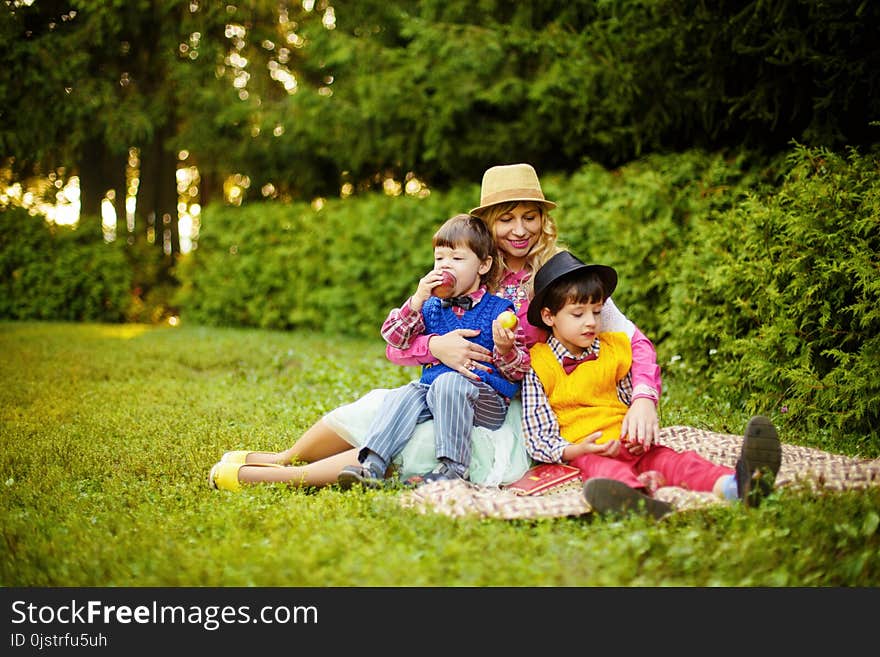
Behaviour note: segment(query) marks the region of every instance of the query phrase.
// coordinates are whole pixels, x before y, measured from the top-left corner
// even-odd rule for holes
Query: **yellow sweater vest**
[[[582,363],[567,375],[549,346],[544,343],[538,343],[531,348],[531,363],[543,386],[551,407],[557,417],[562,437],[572,443],[579,443],[587,436],[597,431],[602,431],[602,436],[596,441],[599,445],[619,438],[622,421],[629,407],[618,399],[617,384],[630,370],[632,363],[632,350],[630,338],[622,332],[605,332],[597,335],[600,341],[599,358]]]

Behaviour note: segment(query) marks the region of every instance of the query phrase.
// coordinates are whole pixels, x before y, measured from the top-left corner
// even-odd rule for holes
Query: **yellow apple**
[[[515,313],[509,310],[505,311],[498,315],[497,319],[499,323],[503,328],[512,330],[515,329],[518,323],[518,319]]]

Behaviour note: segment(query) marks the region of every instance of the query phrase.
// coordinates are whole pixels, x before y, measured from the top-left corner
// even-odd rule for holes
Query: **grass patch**
[[[343,493],[334,487],[306,491],[266,485],[235,494],[212,491],[206,484],[207,471],[225,450],[243,448],[282,449],[325,412],[375,387],[401,385],[414,373],[386,362],[381,341],[271,331],[186,327],[175,329],[130,325],[0,322],[0,441],[0,527],[0,583],[4,586],[770,586],[876,586],[880,581],[880,489],[816,495],[805,490],[780,490],[757,510],[723,507],[684,513],[656,523],[637,518],[621,521],[588,518],[521,521],[446,518],[400,508],[395,492]],[[673,381],[665,389],[664,422],[738,433],[748,419]]]

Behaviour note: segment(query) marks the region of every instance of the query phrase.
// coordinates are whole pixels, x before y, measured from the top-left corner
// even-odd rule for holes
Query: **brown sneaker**
[[[763,416],[753,416],[747,424],[740,456],[736,464],[735,470],[739,497],[747,507],[757,507],[763,499],[772,492],[776,476],[781,465],[781,445],[775,428],[769,419]]]
[[[650,516],[659,519],[675,510],[670,504],[649,496],[617,480],[601,478],[591,478],[584,485],[584,495],[592,510],[599,514],[617,514],[624,515],[632,513]]]

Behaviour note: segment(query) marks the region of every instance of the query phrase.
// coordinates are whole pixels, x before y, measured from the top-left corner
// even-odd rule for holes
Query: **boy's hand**
[[[617,440],[613,440],[602,444],[596,444],[596,440],[603,436],[601,431],[588,435],[585,439],[578,443],[566,447],[563,454],[564,460],[570,461],[579,456],[590,453],[613,458],[619,453],[621,446],[621,441]]]
[[[416,291],[410,299],[410,308],[415,311],[420,311],[424,303],[429,299],[432,294],[432,290],[440,284],[443,280],[442,273],[438,270],[432,270],[420,279]]]
[[[502,356],[506,356],[513,348],[515,343],[515,331],[502,327],[499,321],[496,318],[492,323],[492,331],[495,350]]]
[[[655,403],[649,398],[639,398],[633,401],[623,420],[621,428],[621,439],[628,450],[635,455],[639,455],[649,450],[652,444],[656,442],[659,432],[659,423]]]

